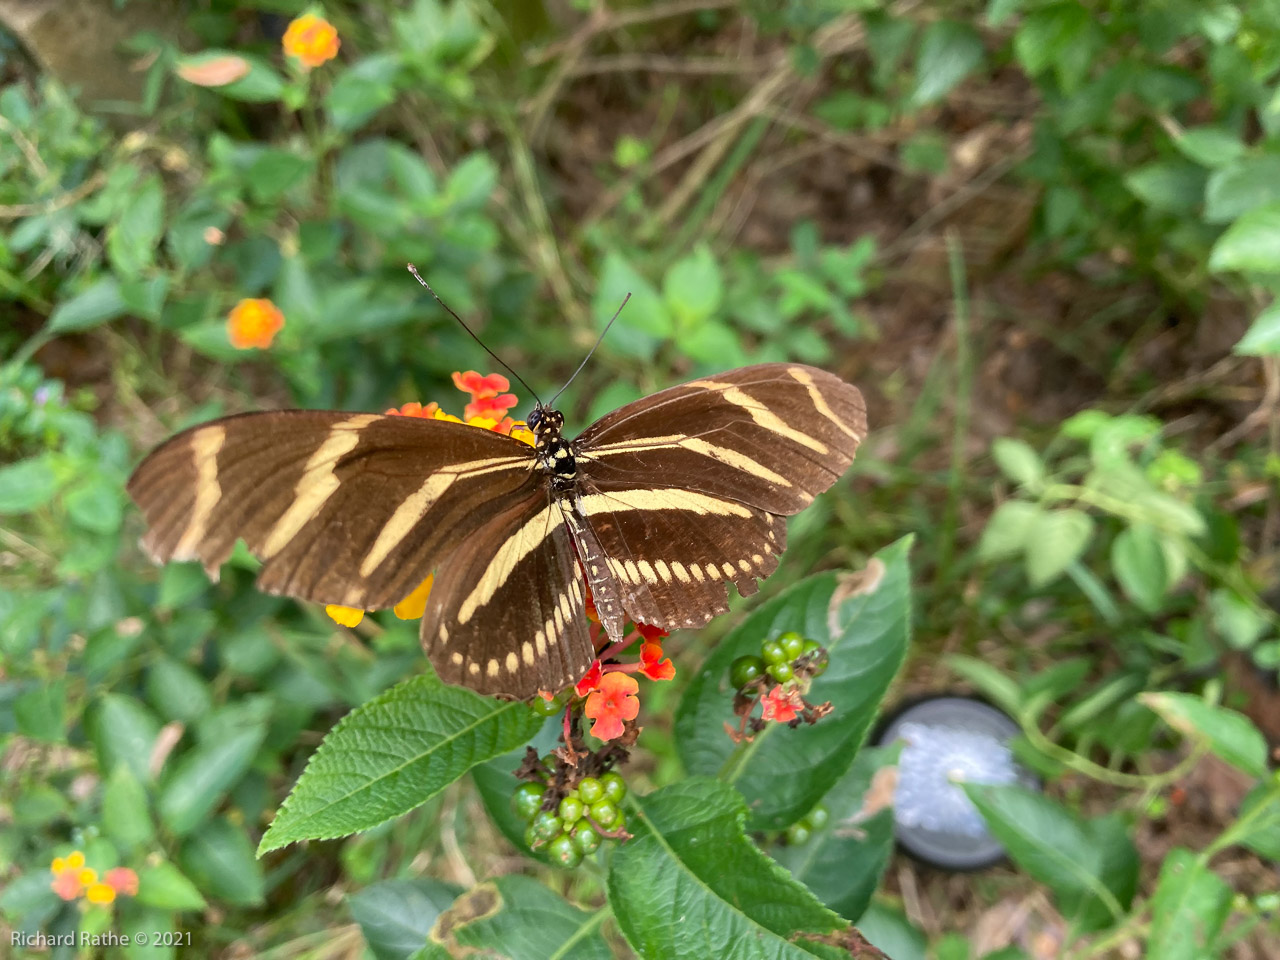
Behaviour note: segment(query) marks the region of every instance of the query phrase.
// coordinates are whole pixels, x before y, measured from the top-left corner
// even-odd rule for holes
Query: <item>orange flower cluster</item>
[[[639,673],[654,681],[671,680],[675,675],[675,666],[669,658],[664,659],[661,639],[667,636],[669,632],[648,624],[635,624],[631,634],[601,654],[606,659],[640,639],[640,662],[631,664],[611,664],[606,668],[599,658],[595,660],[587,672],[574,686],[575,696],[586,699],[583,714],[594,722],[589,732],[596,738],[607,741],[621,736],[624,731],[624,722],[636,719],[639,710],[638,683],[630,674]],[[588,591],[586,606],[587,618],[593,622],[592,637],[598,643],[601,630],[593,599]]]
[[[284,315],[270,299],[241,299],[230,312],[227,319],[228,337],[232,346],[238,349],[260,348],[265,349],[270,347],[276,335],[285,325]]]
[[[337,56],[340,45],[340,41],[336,28],[328,21],[314,14],[309,13],[298,17],[290,23],[282,39],[284,53],[299,60],[307,69],[316,67]]]
[[[100,880],[97,871],[86,866],[83,852],[76,850],[64,857],[56,857],[50,865],[54,877],[50,887],[62,900],[73,901],[83,896],[89,902],[95,904],[111,904],[118,894],[136,897],[138,890],[138,878],[136,873],[129,868],[117,867],[107,871]]]
[[[482,375],[474,371],[456,372],[452,374],[453,383],[471,398],[464,411],[466,420],[447,413],[434,401],[425,405],[415,400],[385,411],[385,415],[445,420],[492,430],[533,445],[535,436],[522,421],[515,421],[504,413],[519,402],[514,394],[499,395],[509,388],[509,380],[500,374]],[[433,575],[429,575],[412,593],[392,609],[398,618],[408,620],[422,618],[433,583]],[[365,610],[330,603],[324,607],[328,616],[340,625],[350,628],[357,626],[363,619]]]

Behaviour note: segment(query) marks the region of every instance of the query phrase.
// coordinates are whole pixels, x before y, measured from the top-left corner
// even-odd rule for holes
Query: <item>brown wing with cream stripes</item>
[[[438,674],[448,682],[462,684],[478,692],[523,699],[543,690],[555,693],[582,677],[595,657],[585,614],[585,587],[560,510],[540,476],[486,512],[486,519],[438,569],[421,628],[422,642]]]
[[[535,473],[533,449],[498,433],[446,421],[324,411],[280,411],[228,417],[184,431],[162,444],[143,461],[129,481],[128,492],[142,509],[149,527],[142,544],[157,562],[199,559],[213,578],[239,538],[264,562],[257,583],[267,592],[366,609],[388,608],[406,597],[453,547],[481,525],[487,505],[528,485]]]
[[[727,582],[733,581],[744,595],[756,591],[755,581],[772,573],[785,543],[785,516],[799,512],[847,470],[866,431],[865,406],[859,391],[830,373],[800,364],[769,364],[743,368],[668,389],[606,415],[574,442],[579,475],[575,512],[598,541],[614,585],[598,584],[587,570],[595,591],[615,585],[626,611],[636,619],[669,629],[703,624],[727,608]]]

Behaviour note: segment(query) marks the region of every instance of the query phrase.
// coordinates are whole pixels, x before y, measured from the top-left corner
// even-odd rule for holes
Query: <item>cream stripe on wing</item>
[[[812,402],[817,412],[831,421],[848,436],[856,442],[861,442],[862,436],[850,428],[840,419],[836,415],[818,389],[811,375],[801,368],[792,367],[787,370],[792,377],[806,387]]]
[[[281,550],[320,510],[340,484],[333,469],[338,460],[357,446],[361,429],[380,418],[377,414],[359,414],[334,424],[325,440],[309,459],[295,488],[293,501],[271,530],[262,549],[262,559],[269,559]]]
[[[198,545],[206,537],[208,522],[214,509],[221,498],[221,488],[218,480],[217,457],[225,441],[226,429],[222,426],[210,426],[196,430],[191,437],[191,445],[196,475],[195,496],[191,517],[183,534],[172,552],[172,560],[193,560]]]
[[[687,385],[693,387],[701,387],[710,391],[717,391],[725,401],[746,410],[757,425],[794,441],[824,455],[829,452],[828,447],[820,441],[789,426],[765,406],[732,384],[713,381],[694,381]]]
[[[459,608],[457,616],[458,623],[466,623],[479,607],[489,602],[522,560],[540,546],[544,540],[559,528],[552,520],[551,512],[558,509],[558,504],[551,503],[536,514],[505,540],[495,554],[487,569],[470,594]]]
[[[702,515],[712,514],[750,517],[754,515],[749,508],[735,501],[725,500],[703,494],[676,488],[657,488],[653,489],[634,489],[581,495],[575,505],[583,515],[590,517],[600,513],[617,513],[629,510],[680,510]]]
[[[679,435],[670,435],[621,441],[601,445],[579,454],[580,458],[590,461],[615,455],[637,453],[674,448],[678,447],[710,458],[780,486],[788,487],[793,486],[789,480],[735,449],[710,443],[698,437],[690,437]]]
[[[511,458],[507,457],[468,462],[443,469],[429,476],[419,488],[403,500],[379,532],[374,544],[361,563],[359,571],[362,577],[368,577],[406,537],[439,498],[461,476],[473,477],[517,466],[531,466],[535,462],[530,458]]]

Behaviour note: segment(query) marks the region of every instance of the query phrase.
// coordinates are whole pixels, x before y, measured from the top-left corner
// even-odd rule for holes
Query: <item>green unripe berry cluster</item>
[[[617,772],[609,771],[598,777],[585,777],[570,791],[562,797],[554,810],[543,809],[548,786],[537,782],[524,782],[517,787],[511,798],[512,808],[516,815],[528,823],[525,833],[525,842],[530,848],[543,850],[552,861],[568,868],[576,867],[584,857],[596,851],[605,838],[601,832],[615,832],[625,828],[625,816],[620,806],[627,793],[625,781]]]
[[[795,677],[798,665],[803,667],[804,673],[811,677],[820,676],[827,668],[827,656],[825,650],[815,641],[806,639],[793,630],[781,634],[778,638],[762,642],[760,656],[746,655],[735,658],[730,669],[730,683],[740,690],[767,673],[776,683],[785,683]]]

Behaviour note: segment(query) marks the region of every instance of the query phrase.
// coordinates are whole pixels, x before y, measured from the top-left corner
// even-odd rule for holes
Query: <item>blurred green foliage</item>
[[[628,306],[567,402],[580,423],[682,376],[790,357],[840,370],[883,340],[870,304],[893,266],[871,229],[798,215],[765,244],[742,240],[734,188],[812,140],[853,145],[920,191],[957,173],[955,114],[985,109],[1001,123],[1027,120],[1025,142],[989,163],[1035,202],[1020,271],[1080,270],[1117,292],[1117,315],[1070,332],[1119,370],[1147,322],[1123,313],[1127,285],[1150,286],[1168,315],[1201,317],[1216,298],[1252,319],[1233,350],[1280,379],[1280,6],[1270,0],[994,0],[923,8],[864,0],[745,1],[665,16],[630,6],[585,32],[579,14],[464,0],[328,4],[343,44],[339,58],[308,71],[280,53],[280,32],[303,5],[283,0],[266,12],[217,1],[188,13],[186,50],[155,34],[131,42],[146,82],[133,114],[104,118],[3,46],[8,81],[0,91],[0,735],[0,918],[17,931],[105,930],[111,910],[64,905],[49,888],[51,858],[81,848],[92,864],[136,866],[141,894],[116,903],[118,928],[195,932],[203,956],[234,942],[302,948],[336,924],[326,897],[341,888],[374,957],[410,957],[470,871],[482,881],[518,836],[501,814],[515,760],[491,760],[406,815],[339,842],[254,855],[264,829],[334,721],[426,667],[412,626],[380,612],[352,635],[316,610],[253,591],[254,560],[238,553],[213,584],[196,565],[146,566],[122,484],[143,448],[191,422],[264,404],[379,410],[407,400],[446,399],[450,371],[491,366],[478,347],[403,270],[410,261],[526,380],[554,390],[629,292]],[[858,462],[859,500],[835,490],[791,523],[791,547],[773,585],[793,583],[815,566],[853,566],[905,532],[917,530],[915,615],[925,660],[955,636],[945,668],[1012,714],[1025,731],[1018,754],[1055,786],[1050,799],[1001,788],[969,788],[1017,868],[1051,891],[1077,959],[1144,938],[1152,957],[1216,957],[1275,918],[1275,894],[1236,889],[1209,861],[1228,848],[1280,858],[1280,788],[1222,663],[1238,658],[1273,686],[1280,671],[1274,541],[1257,540],[1280,479],[1276,440],[1206,449],[1129,389],[1058,423],[1034,424],[975,459],[966,442],[975,371],[963,263],[952,274],[956,337],[921,383],[889,376],[879,394],[902,422],[873,421],[899,453]],[[645,57],[702,56],[742,30],[773,57],[765,70],[699,84],[612,86],[651,127],[608,124],[591,197],[574,197],[548,146],[547,118],[593,39]],[[709,836],[753,870],[764,870],[739,831],[737,796],[688,750],[722,732],[691,721],[715,680],[693,679],[716,625],[685,649],[677,693],[653,692],[644,775],[646,832],[625,858],[643,869],[665,823],[704,807]],[[883,817],[860,839],[829,823],[809,843],[859,860],[843,884],[822,859],[761,841],[828,905],[899,960],[924,955],[924,941],[887,894],[869,899],[890,854]],[[1236,817],[1137,874],[1136,830],[1173,816],[1163,795],[1208,750],[1256,783]],[[457,943],[485,947],[540,915],[591,956],[624,938],[643,952],[648,921],[632,901],[608,923],[522,877],[497,881],[526,913],[468,927]],[[816,761],[797,782],[836,785],[829,805],[851,818],[887,757],[865,750],[839,770]],[[287,322],[269,350],[240,352],[228,341],[227,312],[246,297],[271,298]],[[593,910],[636,878],[587,868],[557,887]],[[784,829],[814,805],[810,791],[776,800],[762,829]],[[838,728],[857,746],[883,689],[862,687],[855,728]],[[761,639],[738,632],[707,662],[717,664]],[[738,116],[682,154],[698,121]],[[934,942],[934,956],[970,957],[969,945],[953,935]],[[100,372],[82,378],[57,359],[59,346]],[[1176,734],[1190,739],[1193,759],[1168,769]],[[1083,778],[1118,812],[1093,817]],[[232,63],[241,77],[206,87],[209,70]],[[1041,648],[1018,643],[1046,626],[1056,639]],[[767,766],[737,785],[766,791]],[[689,863],[697,852],[668,845],[663,854]],[[158,960],[178,947],[124,951]]]

